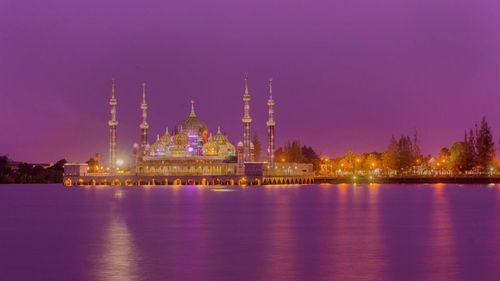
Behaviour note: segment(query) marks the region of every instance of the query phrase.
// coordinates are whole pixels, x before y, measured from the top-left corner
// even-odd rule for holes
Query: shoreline
[[[429,177],[405,176],[407,177],[380,177],[359,176],[355,177],[315,177],[315,183],[320,184],[350,184],[363,183],[367,184],[371,183],[386,184],[440,184],[438,183],[447,184],[500,184],[500,176],[451,176]]]

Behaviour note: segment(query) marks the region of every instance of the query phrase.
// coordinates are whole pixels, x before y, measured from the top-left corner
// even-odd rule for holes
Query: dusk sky
[[[347,1],[188,1],[18,1],[2,0],[0,4],[0,153],[21,161],[53,162],[63,158],[73,162],[85,161],[98,151],[107,160],[109,105],[111,78],[116,77],[118,105],[118,142],[120,155],[129,154],[133,143],[139,140],[141,82],[147,82],[149,107],[150,141],[168,127],[172,128],[189,115],[191,98],[195,101],[197,114],[215,133],[219,124],[234,143],[242,139],[242,115],[243,73],[249,72],[253,126],[265,144],[267,109],[267,78],[273,77],[273,91],[276,102],[277,136],[278,147],[288,140],[297,139],[324,155],[339,156],[349,152],[384,151],[391,135],[412,134],[414,127],[418,130],[423,153],[433,154],[463,137],[464,129],[472,127],[485,114],[490,124],[497,144],[500,135],[500,1],[419,0],[415,1]]]

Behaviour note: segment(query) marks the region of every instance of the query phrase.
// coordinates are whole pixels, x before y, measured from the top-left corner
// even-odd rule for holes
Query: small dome
[[[239,147],[243,147],[243,143],[241,142],[242,141],[238,142],[237,146]]]
[[[182,131],[178,133],[174,136],[174,144],[177,145],[185,146],[186,145],[189,143],[189,139],[186,133]]]
[[[219,145],[223,145],[227,144],[228,140],[227,140],[226,136],[223,135],[220,130],[220,126],[217,133],[218,134],[215,134],[211,140],[212,141]]]
[[[171,137],[168,131],[168,128],[165,133],[160,139],[160,141],[164,144],[168,145],[171,144]]]

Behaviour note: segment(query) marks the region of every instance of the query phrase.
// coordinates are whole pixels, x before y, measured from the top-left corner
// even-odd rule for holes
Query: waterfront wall
[[[241,186],[256,185],[279,185],[302,184],[313,184],[315,179],[311,176],[296,176],[292,177],[272,176],[188,176],[173,176],[169,177],[161,176],[151,176],[101,175],[87,175],[83,176],[65,176],[63,183],[66,186],[77,186],[82,185],[99,186],[131,186],[154,185],[220,185],[233,186],[237,185]]]

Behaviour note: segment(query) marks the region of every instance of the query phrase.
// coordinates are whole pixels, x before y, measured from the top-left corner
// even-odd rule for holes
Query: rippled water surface
[[[227,188],[216,189],[205,187],[122,187],[85,187],[67,188],[57,185],[0,185],[0,280],[51,280],[121,280],[332,280],[500,280],[500,187],[475,185],[346,185]]]

